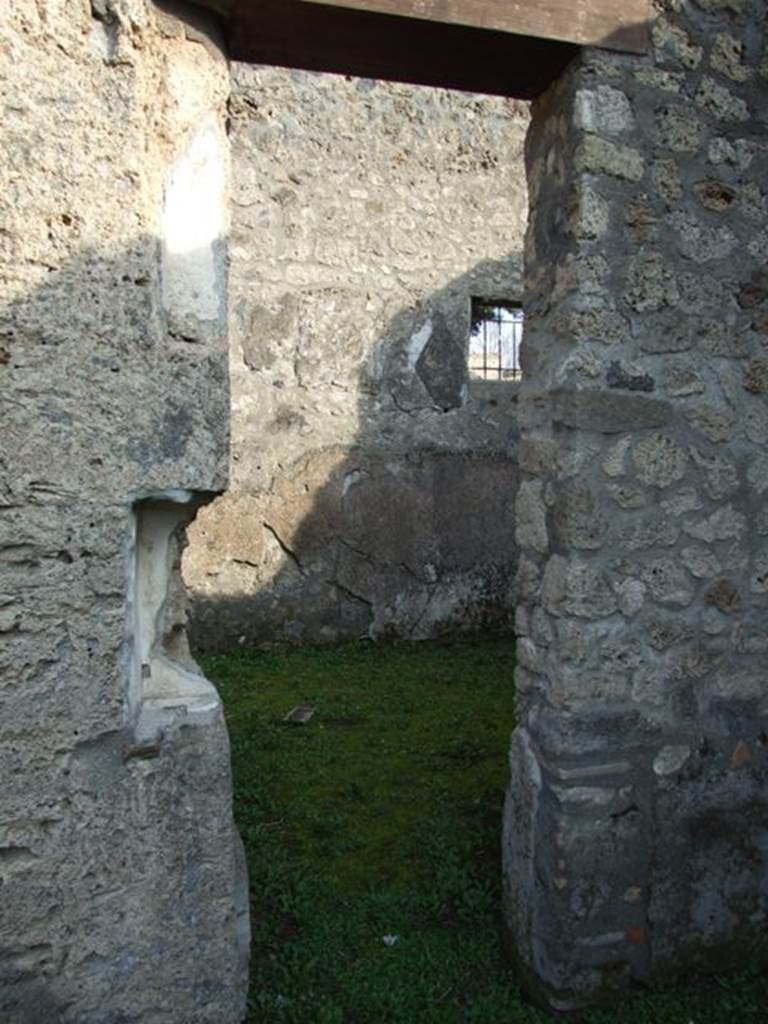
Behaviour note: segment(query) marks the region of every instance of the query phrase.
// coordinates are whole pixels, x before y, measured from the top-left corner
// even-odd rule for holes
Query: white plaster
[[[409,342],[407,351],[408,369],[412,372],[415,370],[416,364],[431,336],[433,327],[432,320],[428,319],[425,323],[416,333],[412,335]]]
[[[346,496],[348,492],[365,474],[359,470],[353,470],[345,475],[342,488],[342,496]]]
[[[89,37],[89,41],[92,52],[106,62],[112,59],[115,55],[117,48],[116,30],[114,26],[100,21],[94,21]]]
[[[217,699],[215,690],[211,683],[198,672],[191,671],[168,657],[155,651],[151,656],[151,676],[143,682],[142,700],[161,699],[170,707],[176,702],[183,702],[201,697]]]
[[[134,727],[135,740],[138,745],[152,743],[172,733],[183,725],[200,727],[213,724],[218,718],[221,712],[220,699],[215,695],[211,698],[201,697],[170,700],[161,699],[143,701]]]
[[[226,141],[215,118],[211,116],[198,130],[176,162],[167,185],[161,223],[163,246],[163,302],[168,311],[181,316],[194,316],[201,320],[218,320],[221,314],[223,299],[223,264],[217,248],[225,236],[227,223],[225,202],[227,175]]]
[[[135,536],[133,553],[134,567],[131,595],[134,629],[133,650],[128,699],[129,717],[135,720],[137,733],[145,739],[163,726],[176,721],[180,714],[190,719],[189,724],[209,724],[221,706],[215,688],[192,664],[181,664],[163,646],[166,607],[171,593],[175,553],[174,532],[189,520],[189,503],[192,497],[187,491],[169,490],[156,499],[145,500],[136,505]]]
[[[189,504],[193,499],[193,494],[190,490],[175,488],[152,490],[140,490],[132,491],[130,495],[130,500],[135,503],[147,500],[151,500],[160,502],[164,501],[173,502],[181,504]]]

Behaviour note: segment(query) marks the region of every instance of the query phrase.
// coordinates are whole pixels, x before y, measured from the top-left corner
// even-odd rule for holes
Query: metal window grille
[[[470,378],[488,380],[518,380],[522,376],[519,359],[520,346],[523,334],[524,313],[518,303],[472,298],[471,328],[468,357],[468,367]]]

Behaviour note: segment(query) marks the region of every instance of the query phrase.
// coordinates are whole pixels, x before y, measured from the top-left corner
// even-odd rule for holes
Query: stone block
[[[673,159],[668,157],[655,159],[651,165],[651,179],[654,187],[668,204],[676,203],[683,196],[683,187],[677,162]]]
[[[608,204],[592,186],[585,182],[581,182],[574,194],[573,211],[570,220],[570,229],[575,238],[582,240],[594,240],[603,236],[607,230],[609,223]]]
[[[691,747],[686,744],[677,744],[663,747],[653,761],[653,772],[659,776],[666,776],[678,773],[684,766],[691,754]]]
[[[693,627],[684,620],[675,618],[652,621],[649,625],[649,643],[654,650],[664,651],[689,639],[693,636]]]
[[[556,325],[557,333],[576,341],[594,341],[606,345],[614,345],[625,341],[629,338],[628,323],[616,310],[597,308],[564,310],[556,314],[557,320]]]
[[[730,412],[710,405],[702,405],[686,410],[686,417],[693,428],[700,432],[709,441],[715,443],[727,442],[733,439],[735,430],[734,418]]]
[[[571,482],[559,489],[556,496],[553,512],[554,541],[557,545],[578,550],[596,550],[603,546],[607,531],[608,523],[595,500],[589,487],[583,483]]]
[[[620,179],[636,182],[642,179],[645,168],[645,161],[641,153],[634,148],[618,144],[594,135],[585,135],[579,143],[574,158],[577,171],[592,174],[601,174]]]
[[[705,592],[704,599],[706,604],[712,605],[722,612],[730,614],[740,611],[742,607],[741,596],[737,587],[730,580],[720,579],[710,586]]]
[[[640,480],[646,485],[664,489],[684,478],[688,463],[688,458],[683,448],[667,435],[661,434],[652,434],[640,441],[632,450],[632,457],[636,472]]]
[[[693,599],[694,593],[694,588],[687,572],[678,565],[677,560],[670,557],[660,557],[651,560],[644,565],[641,571],[641,578],[648,588],[650,596],[656,601],[663,605],[670,605],[674,607],[687,607]]]
[[[674,521],[670,521],[665,515],[660,515],[645,513],[640,519],[627,527],[623,543],[628,551],[639,551],[659,547],[670,547],[677,543],[681,528]]]
[[[416,363],[416,371],[435,405],[444,412],[461,405],[466,386],[467,371],[463,337],[458,337],[449,327],[443,317],[435,315],[431,333]]]
[[[648,373],[631,373],[616,360],[609,364],[605,377],[608,387],[620,390],[647,392],[655,391],[655,379]]]
[[[542,597],[545,608],[553,614],[567,614],[582,618],[597,619],[609,616],[617,609],[617,602],[604,573],[580,561],[566,562],[554,555],[547,564],[542,585]]]
[[[638,395],[620,395],[610,391],[561,391],[552,391],[553,416],[555,421],[573,429],[604,434],[624,433],[633,430],[639,430],[663,426],[671,417],[671,409],[668,403],[661,400]]]
[[[709,225],[701,219],[681,211],[675,211],[670,215],[669,222],[677,233],[679,250],[683,256],[697,263],[703,263],[713,260],[720,260],[730,255],[739,246],[738,238],[730,228],[724,225]]]
[[[739,474],[737,465],[727,458],[714,455],[707,455],[695,446],[691,446],[689,450],[693,463],[704,472],[704,489],[707,495],[714,500],[718,501],[730,496],[737,490],[740,485]]]
[[[674,493],[669,497],[662,501],[661,506],[668,515],[677,516],[702,509],[704,504],[702,497],[698,491],[693,488],[684,487]]]
[[[625,300],[632,309],[639,313],[648,313],[678,306],[680,293],[678,284],[662,254],[658,252],[641,251],[637,256],[633,257],[628,267]],[[678,351],[689,346],[679,342],[668,348],[648,349],[652,351]],[[680,337],[685,337],[684,331]]]
[[[696,103],[721,122],[742,122],[748,120],[750,114],[747,102],[709,76],[704,76],[694,97]]]
[[[657,68],[641,67],[634,72],[634,78],[645,86],[673,93],[679,93],[685,82],[685,76],[680,72],[674,72]]]
[[[626,617],[634,617],[642,608],[645,602],[647,590],[646,586],[640,579],[627,579],[616,585],[615,590],[617,594],[620,612]]]
[[[716,554],[703,547],[684,547],[680,553],[681,560],[691,574],[697,578],[706,579],[714,577],[722,571],[722,566]]]
[[[517,503],[517,513],[516,536],[517,543],[523,548],[530,548],[541,553],[547,550],[549,545],[546,521],[546,509],[543,499],[541,482],[527,480],[522,483],[518,492]]]
[[[659,17],[654,20],[652,31],[652,36],[657,62],[662,65],[666,64],[688,70],[695,70],[701,62],[703,54],[703,47],[694,44],[690,36],[683,27],[664,17]]]
[[[768,360],[764,359],[753,359],[745,369],[743,383],[744,389],[753,394],[764,394],[768,393]]]
[[[718,540],[741,539],[746,528],[746,517],[730,504],[721,507],[703,519],[685,522],[683,528],[686,533],[695,538],[708,543]]]
[[[690,108],[675,104],[669,104],[658,107],[655,113],[654,126],[655,140],[659,146],[677,153],[692,153],[698,150],[704,135],[704,128],[700,119],[691,113]]]
[[[634,117],[629,100],[625,93],[609,85],[601,85],[594,89],[581,89],[576,92],[574,104],[574,119],[576,127],[588,132],[600,135],[619,135],[632,129],[634,125]]]
[[[701,203],[706,209],[716,213],[724,213],[738,199],[738,191],[731,186],[717,181],[708,180],[696,183],[694,187],[694,192]]]
[[[557,468],[558,462],[559,446],[555,440],[547,438],[534,438],[530,437],[521,440],[519,448],[519,464],[522,471],[533,474],[542,474]]]
[[[653,206],[647,202],[641,200],[629,204],[625,212],[624,219],[628,232],[636,243],[643,244],[658,240],[659,234],[659,217]]]

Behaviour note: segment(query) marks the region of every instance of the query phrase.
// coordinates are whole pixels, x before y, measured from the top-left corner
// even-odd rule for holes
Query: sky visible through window
[[[468,357],[468,370],[471,379],[504,381],[521,379],[519,353],[523,332],[524,314],[518,303],[472,298],[471,328]]]

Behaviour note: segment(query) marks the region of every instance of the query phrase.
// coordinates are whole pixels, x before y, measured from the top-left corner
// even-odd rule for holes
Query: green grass
[[[252,894],[252,977],[249,1023],[271,1024],[543,1024],[552,1018],[524,1004],[499,950],[499,830],[512,711],[513,644],[496,643],[378,647],[368,644],[209,656],[201,661],[223,696],[231,735],[237,821],[246,846]],[[762,979],[741,976],[697,993],[660,993],[616,1010],[584,1015],[588,1024],[722,1024],[740,1021],[768,1021],[768,990]],[[311,704],[317,711],[308,725],[285,725],[284,714],[298,704]]]

